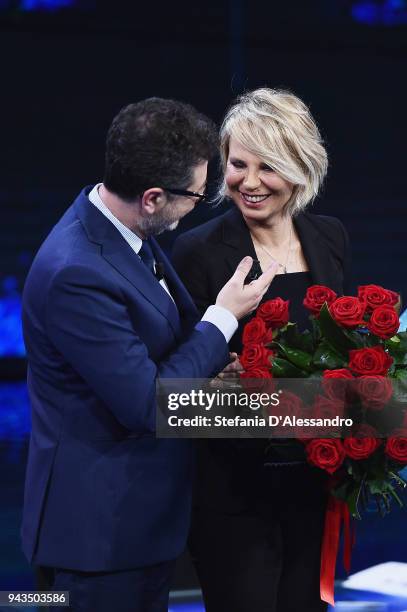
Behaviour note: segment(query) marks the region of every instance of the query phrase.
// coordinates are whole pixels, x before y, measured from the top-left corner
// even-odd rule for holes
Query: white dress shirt
[[[142,246],[142,239],[115,217],[108,207],[104,204],[100,196],[99,191],[100,183],[94,186],[88,196],[91,203],[95,205],[102,214],[113,224],[136,254],[138,254]],[[228,343],[238,327],[238,322],[234,315],[228,310],[220,306],[212,305],[208,307],[201,320],[209,322],[215,325],[223,334]],[[170,296],[173,299],[164,278],[158,281],[163,288]]]

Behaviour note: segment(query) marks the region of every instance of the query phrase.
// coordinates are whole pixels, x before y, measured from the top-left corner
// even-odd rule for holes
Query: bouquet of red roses
[[[242,378],[320,378],[325,395],[317,398],[317,412],[335,409],[335,402],[348,390],[352,397],[352,404],[355,414],[355,403],[363,417],[350,436],[340,440],[336,437],[305,440],[307,458],[310,463],[335,475],[332,484],[332,494],[346,502],[352,515],[359,518],[359,501],[363,506],[371,496],[376,500],[378,510],[382,513],[389,509],[389,500],[392,496],[402,506],[397,488],[406,484],[398,473],[407,463],[407,420],[405,414],[407,403],[407,332],[397,332],[400,325],[397,310],[400,301],[397,293],[375,285],[359,286],[357,297],[349,296],[338,297],[330,288],[314,285],[307,290],[303,303],[310,312],[311,329],[300,333],[296,325],[289,322],[289,303],[279,298],[267,301],[259,307],[254,318],[245,326],[243,334],[243,349],[240,359],[245,371]],[[394,429],[386,438],[372,425],[380,421],[377,414],[391,403],[397,403],[398,427],[394,427],[394,419],[389,419]]]
[[[319,379],[323,393],[314,399],[313,411],[319,415],[336,410],[339,401],[346,401],[353,417],[353,430],[344,437],[319,437],[304,440],[307,462],[330,473],[331,511],[330,530],[335,529],[339,532],[341,519],[349,520],[349,512],[353,517],[360,518],[360,512],[370,500],[375,500],[379,512],[383,515],[390,509],[390,500],[394,498],[401,507],[402,503],[398,490],[405,487],[406,483],[399,473],[407,463],[407,332],[398,332],[400,299],[397,293],[376,285],[358,286],[358,295],[338,297],[329,287],[315,285],[308,288],[302,304],[310,311],[310,329],[300,333],[296,324],[289,323],[289,302],[278,297],[263,303],[245,327],[243,334],[243,349],[240,360],[245,371],[240,376],[244,379]],[[329,601],[333,601],[333,574],[326,582],[332,585],[323,590],[321,573],[321,589]],[[292,410],[303,400],[288,392],[289,401],[282,405]],[[348,536],[346,555],[350,558],[350,540]],[[330,559],[330,573],[335,565]]]

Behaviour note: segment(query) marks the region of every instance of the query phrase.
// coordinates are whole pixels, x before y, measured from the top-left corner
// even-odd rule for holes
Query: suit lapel
[[[165,280],[173,298],[178,308],[179,316],[184,333],[191,330],[199,319],[199,313],[192,299],[169,260],[155,239],[151,239],[154,256],[156,261],[161,263],[163,267],[163,272]]]
[[[257,255],[254,248],[250,233],[241,213],[237,208],[233,208],[225,214],[222,226],[222,239],[224,244],[230,247],[228,255],[225,259],[232,275],[240,262],[244,256],[250,255],[253,259],[257,259]]]
[[[114,226],[88,199],[89,188],[83,190],[74,203],[75,210],[87,233],[89,240],[101,246],[101,254],[107,262],[111,265],[139,291],[169,322],[177,339],[180,335],[180,323],[177,308],[171,298],[128,244],[121,234]]]
[[[327,243],[316,228],[312,221],[312,217],[306,213],[302,213],[293,219],[294,225],[303,249],[304,256],[307,262],[312,279],[313,284],[325,285],[337,291],[341,292],[341,288],[339,285],[338,279],[335,274],[335,267],[332,260],[332,253]]]

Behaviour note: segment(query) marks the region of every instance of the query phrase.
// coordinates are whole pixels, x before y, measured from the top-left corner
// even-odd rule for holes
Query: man
[[[32,431],[26,481],[22,534],[24,551],[30,562],[53,570],[55,590],[70,590],[71,610],[93,612],[160,612],[167,609],[169,585],[175,559],[183,549],[188,529],[193,458],[189,440],[155,439],[155,387],[157,378],[206,378],[220,371],[228,361],[227,342],[237,327],[237,320],[256,307],[274,275],[274,268],[249,285],[243,285],[251,266],[251,258],[245,258],[200,322],[190,297],[163,252],[151,236],[172,227],[204,197],[208,160],[216,149],[216,135],[211,122],[187,104],[154,98],[126,107],[115,117],[107,135],[104,183],[84,189],[46,239],[32,265],[24,290],[23,320],[28,359],[28,384],[32,407]]]

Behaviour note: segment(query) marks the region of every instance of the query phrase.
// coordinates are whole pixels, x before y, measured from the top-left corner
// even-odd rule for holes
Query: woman
[[[297,322],[300,328],[307,324],[307,314],[301,303],[308,287],[314,284],[324,284],[340,294],[348,291],[349,253],[347,234],[338,219],[303,212],[318,193],[327,171],[327,156],[317,127],[306,105],[294,95],[284,91],[262,88],[241,96],[226,114],[220,134],[224,182],[221,192],[233,201],[234,207],[223,215],[179,237],[174,247],[173,262],[201,312],[209,305],[244,255],[251,255],[263,270],[274,260],[279,264],[279,270],[262,302],[278,296],[290,300],[290,320]],[[190,540],[190,547],[202,588],[207,612],[319,612],[327,609],[319,596],[320,552],[327,496],[324,475],[306,463],[301,445],[293,443],[277,448],[265,458],[265,441],[202,440],[199,451],[198,474]],[[242,331],[246,318],[230,343],[230,350],[240,352]]]

